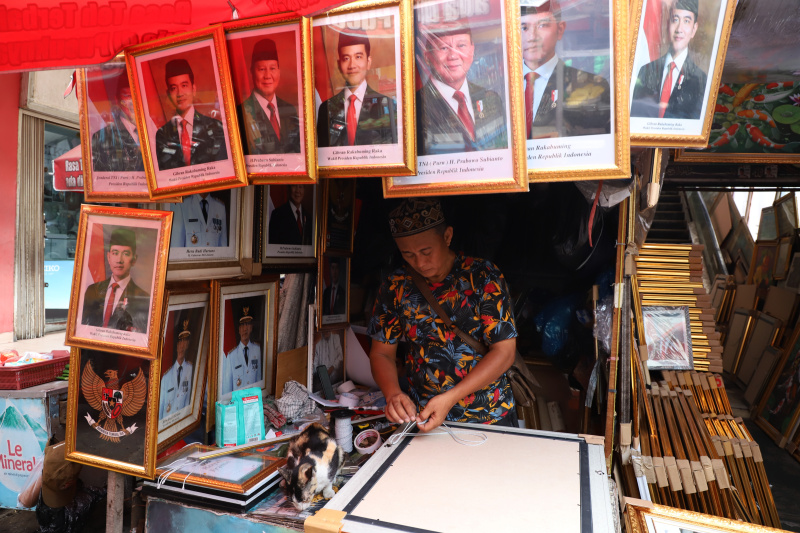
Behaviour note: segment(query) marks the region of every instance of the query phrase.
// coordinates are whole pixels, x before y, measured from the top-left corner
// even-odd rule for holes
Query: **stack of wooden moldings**
[[[702,245],[644,244],[638,256],[634,256],[636,267],[634,287],[638,290],[639,298],[642,306],[689,306],[693,360],[695,371],[722,372],[722,348],[715,320],[716,310],[712,307],[711,298],[703,286]]]
[[[681,414],[676,412],[676,422],[669,425],[669,414],[664,415],[667,420],[666,429],[674,446],[682,442],[687,448],[686,454],[691,455],[691,445],[696,446],[705,474],[709,473],[706,463],[711,459],[712,467],[710,473],[715,476],[718,488],[731,487],[731,492],[720,491],[719,508],[712,497],[712,514],[740,519],[752,523],[777,528],[781,526],[774,500],[766,474],[760,449],[740,417],[733,417],[730,404],[721,378],[718,374],[664,371],[660,390],[653,389],[652,398],[660,398],[665,406],[669,396],[669,403],[681,406],[687,419],[681,421]],[[657,432],[664,439],[664,424],[658,424],[659,413],[655,413]],[[728,478],[723,479],[720,461]],[[678,435],[672,433],[674,427]],[[703,453],[709,454],[703,459]],[[735,516],[728,515],[732,511]]]

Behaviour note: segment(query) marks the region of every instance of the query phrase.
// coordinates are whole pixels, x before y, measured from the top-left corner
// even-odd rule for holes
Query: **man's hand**
[[[405,394],[401,392],[388,398],[385,412],[388,420],[394,423],[407,423],[413,420],[417,420],[416,415],[416,406],[412,400]]]
[[[444,421],[453,406],[457,403],[458,399],[448,391],[437,395],[430,399],[423,410],[418,416],[418,427],[422,433],[426,433],[440,426]],[[419,422],[427,419],[425,425]]]

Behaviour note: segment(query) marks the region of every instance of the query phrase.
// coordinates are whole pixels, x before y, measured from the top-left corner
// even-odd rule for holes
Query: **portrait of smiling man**
[[[111,274],[109,278],[93,284],[85,289],[81,323],[85,325],[143,333],[147,332],[148,317],[150,305],[150,295],[135,284],[131,278],[131,271],[137,262],[137,252],[136,233],[131,229],[118,227],[112,231],[105,256]]]
[[[532,0],[529,5],[521,5],[521,32],[523,67],[523,86],[526,117],[526,139],[610,133],[610,84],[602,77],[567,65],[557,52],[557,46],[570,26],[562,17],[560,5],[556,0]]]
[[[358,30],[346,30],[339,34],[336,50],[337,58],[337,67],[344,80],[344,88],[321,104],[318,112],[317,135],[319,148],[327,147],[390,144],[397,143],[396,104],[393,98],[379,93],[367,83],[367,75],[374,67],[372,59],[372,43],[365,32]]]
[[[172,59],[165,65],[165,77],[168,101],[174,108],[174,114],[156,133],[156,155],[159,171],[180,168],[187,166],[220,161],[228,158],[223,127],[219,120],[199,113],[195,108],[197,90],[193,71],[187,59]]]
[[[634,117],[688,119],[699,119],[704,99],[707,75],[690,57],[689,46],[698,29],[698,0],[676,0],[671,6],[667,23],[667,35],[670,43],[668,52],[663,56],[641,67],[638,73],[633,91],[630,115]]]
[[[417,58],[419,71],[428,75],[428,80],[416,94],[417,116],[417,139],[419,155],[432,155],[509,148],[505,107],[499,94],[467,80],[475,58],[475,46],[470,26],[465,19],[455,24],[418,28],[419,40],[423,42],[424,64]]]
[[[277,96],[276,92],[281,84],[281,66],[276,44],[272,39],[264,38],[255,44],[251,58],[250,71],[253,87],[251,94],[242,104],[240,116],[242,121],[240,127],[246,137],[245,154],[250,155],[267,154],[300,153],[300,133],[298,113],[295,107]],[[295,67],[290,64],[289,68]]]

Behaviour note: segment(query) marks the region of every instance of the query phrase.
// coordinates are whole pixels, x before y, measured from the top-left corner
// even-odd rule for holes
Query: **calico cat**
[[[322,425],[315,423],[310,425],[302,432],[290,440],[287,455],[287,465],[279,470],[284,479],[284,483],[291,501],[298,510],[303,510],[307,508],[315,495],[321,493],[324,498],[330,498],[334,496],[333,483],[344,462],[344,452]]]

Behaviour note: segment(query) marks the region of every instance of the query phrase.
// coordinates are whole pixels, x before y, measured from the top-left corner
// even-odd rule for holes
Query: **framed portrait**
[[[250,184],[298,182],[303,183],[315,183],[317,179],[316,148],[314,137],[314,114],[313,77],[311,67],[311,35],[310,20],[300,16],[284,14],[229,22],[224,24],[244,160]]]
[[[762,209],[760,219],[757,237],[757,241],[769,241],[778,239],[778,225],[774,206],[769,206]]]
[[[349,179],[338,179],[336,180],[325,180],[323,185],[324,209],[323,227],[322,231],[324,236],[324,252],[333,251],[347,253],[353,253],[353,239],[355,228],[356,212],[358,208],[355,192],[355,180]]]
[[[316,255],[317,231],[318,224],[316,219],[318,195],[316,185],[292,184],[290,185],[271,185],[263,187],[263,211],[265,218],[262,234],[262,246],[263,252],[262,263],[296,263],[300,262],[313,263]]]
[[[723,84],[719,86],[707,147],[701,148],[676,150],[675,162],[775,163],[794,164],[800,163],[800,155],[795,148],[800,140],[800,126],[792,126],[800,118],[794,101],[800,99],[800,83],[789,81],[762,84],[752,83]],[[766,165],[764,172],[764,178],[777,178],[777,165]]]
[[[350,3],[313,18],[314,86],[316,98],[317,154],[320,176],[347,177],[413,175],[416,171],[414,78],[413,61],[412,0],[364,0]]]
[[[771,285],[774,278],[774,267],[777,251],[778,243],[774,241],[769,242],[756,242],[748,275],[748,284],[753,284],[759,287],[767,287]]]
[[[742,217],[734,225],[732,231],[723,243],[724,249],[728,251],[731,258],[736,258],[740,255],[744,258],[745,270],[749,270],[749,262],[753,255],[754,241],[749,228]]]
[[[184,197],[182,203],[161,206],[174,212],[169,251],[169,270],[167,274],[168,281],[230,277],[242,274],[243,262],[252,257],[252,236],[253,228],[249,221],[253,219],[255,190],[253,186],[192,194]]]
[[[160,360],[149,360],[116,353],[72,347],[71,351],[69,387],[66,438],[66,458],[71,461],[116,472],[152,479],[155,471]]]
[[[272,393],[276,342],[278,281],[273,278],[255,278],[249,282],[231,281],[213,281],[212,286],[212,300],[213,304],[211,349],[210,386],[207,414],[207,429],[214,425],[215,415],[214,405],[216,401],[229,401],[233,391],[253,387],[264,389],[268,393]]]
[[[77,86],[80,110],[81,138],[91,141],[81,143],[84,196],[88,202],[149,202],[150,198],[137,128],[132,93],[124,60],[122,56],[102,65],[77,70]]]
[[[800,328],[796,327],[782,358],[778,362],[755,412],[755,422],[781,447],[785,444],[784,439],[788,437],[800,413],[800,397],[796,384],[800,376]]]
[[[346,380],[345,352],[345,328],[326,328],[319,330],[313,328],[313,322],[309,322],[313,331],[309,345],[308,354],[308,380],[306,385],[309,391],[320,394],[323,388],[318,373],[318,367],[324,367],[327,371],[330,382],[333,386]]]
[[[783,281],[783,287],[796,292],[800,292],[800,253],[794,253],[792,257],[789,269],[785,279]]]
[[[523,93],[528,174],[531,181],[588,180],[626,178],[630,177],[630,154],[628,138],[628,86],[629,44],[625,36],[628,22],[628,3],[611,0],[588,3],[574,3],[555,0],[520,0],[521,15],[522,85]]]
[[[702,2],[695,0],[678,0],[674,3],[660,0],[643,0],[632,3],[634,11],[630,26],[634,29],[630,74],[630,133],[632,146],[651,146],[704,148],[708,143],[716,99],[729,38],[736,2],[732,0],[713,0]]]
[[[127,48],[125,53],[129,77],[132,85],[138,130],[141,134],[142,151],[151,199],[160,199],[247,185],[247,177],[241,146],[229,69],[224,32],[220,25],[150,41]]]
[[[775,213],[778,237],[793,236],[798,225],[798,217],[795,193],[793,191],[776,200],[773,205]]]
[[[68,345],[93,349],[102,349],[151,359],[157,357],[159,330],[163,311],[162,302],[167,263],[167,254],[172,218],[171,212],[84,205],[81,208],[70,303],[65,341]]]
[[[324,253],[319,264],[317,295],[318,329],[336,324],[343,324],[349,322],[349,313],[350,261],[348,257]]]
[[[634,533],[780,533],[777,529],[729,519],[682,509],[653,504],[646,507],[627,503],[626,508],[628,531]]]
[[[384,197],[528,191],[528,182],[525,154],[524,109],[521,84],[513,80],[521,80],[519,17],[519,3],[508,0],[486,0],[470,9],[456,0],[422,0],[414,3],[415,37],[417,75],[416,94],[417,134],[417,172],[415,176],[384,178]]]
[[[194,289],[168,289],[166,294],[167,308],[163,325],[159,380],[158,421],[158,450],[162,451],[199,426],[207,377],[210,330],[210,290],[199,285]]]
[[[793,245],[793,237],[790,236],[781,238],[778,245],[773,274],[773,279],[778,280],[782,280],[786,278],[789,269]]]
[[[693,361],[689,306],[642,306],[642,312],[645,336],[648,352],[647,367],[651,370],[693,370]]]

